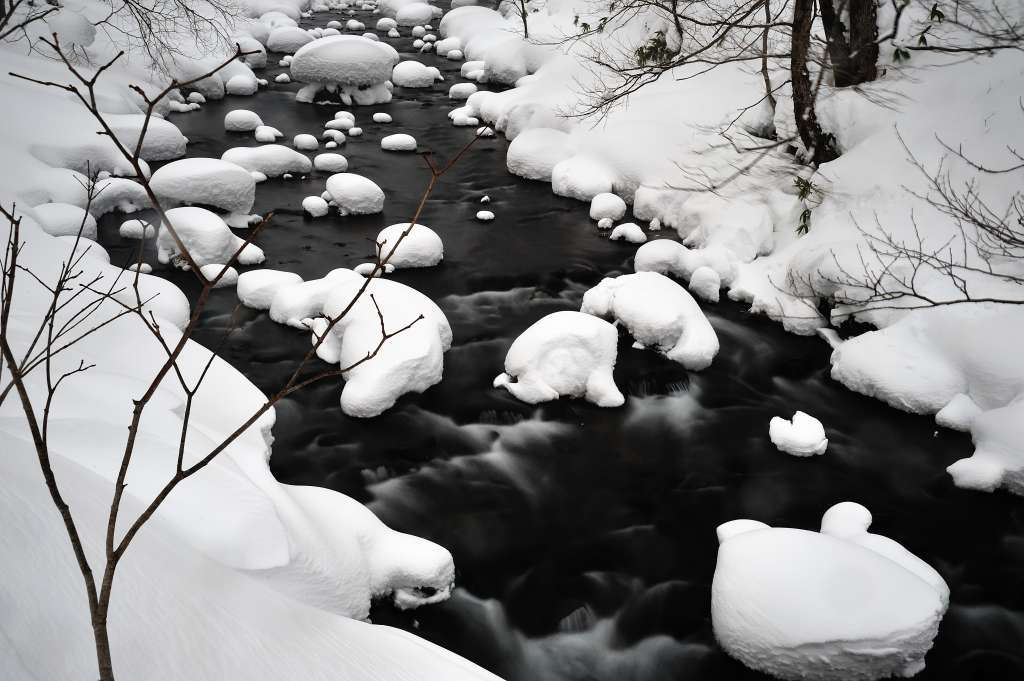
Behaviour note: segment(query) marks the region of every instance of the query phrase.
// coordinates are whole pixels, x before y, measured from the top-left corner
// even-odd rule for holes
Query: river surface
[[[721,652],[710,626],[710,586],[716,562],[716,525],[737,518],[754,518],[773,525],[817,529],[822,513],[834,503],[853,499],[874,514],[872,529],[902,543],[938,570],[952,588],[951,605],[920,678],[955,681],[1024,679],[1024,502],[1012,496],[955,489],[943,468],[972,451],[969,437],[936,428],[931,418],[907,415],[845,389],[828,377],[829,347],[819,339],[793,336],[729,301],[703,307],[721,339],[721,351],[710,369],[693,374],[622,337],[615,377],[628,402],[621,409],[601,409],[580,400],[563,400],[536,408],[490,386],[513,339],[532,322],[555,310],[578,309],[582,293],[605,276],[629,272],[635,246],[608,240],[587,217],[587,205],[553,195],[548,184],[519,180],[505,169],[505,139],[483,139],[439,184],[420,219],[444,238],[444,264],[392,275],[437,300],[453,326],[455,338],[440,384],[371,420],[350,419],[340,411],[338,383],[323,383],[279,404],[271,468],[281,482],[329,487],[363,501],[391,527],[439,542],[454,554],[458,588],[447,603],[401,613],[383,602],[374,608],[372,620],[413,631],[513,681],[620,681],[761,679]],[[275,213],[272,226],[256,240],[267,253],[266,267],[295,271],[307,279],[370,260],[378,230],[409,219],[429,176],[419,155],[381,152],[380,137],[402,131],[444,160],[472,138],[473,129],[450,126],[447,88],[459,79],[460,63],[414,52],[407,29],[391,43],[404,55],[440,67],[447,80],[425,91],[397,88],[391,104],[352,109],[365,133],[339,148],[354,171],[377,181],[387,195],[383,215],[305,219],[301,198],[322,193],[327,173],[259,184],[254,211]],[[262,76],[271,82],[254,97],[229,97],[172,119],[190,140],[188,155],[218,157],[230,146],[255,146],[251,134],[224,133],[223,114],[234,108],[251,109],[290,138],[301,132],[318,136],[338,107],[294,103],[295,85],[274,84],[280,55],[272,55]],[[276,392],[309,345],[308,335],[271,322],[266,314],[243,309],[222,355],[266,393]],[[800,409],[821,418],[830,441],[826,455],[801,460],[778,452],[768,440],[768,420]],[[216,291],[195,338],[211,347],[217,345],[238,303],[232,288]],[[116,261],[126,259],[132,243],[118,239],[114,218],[102,223],[100,236]],[[498,219],[486,224],[473,219],[484,194]],[[195,293],[191,276],[156,266],[156,271]],[[304,25],[322,25],[348,16],[321,13]],[[394,116],[389,126],[369,120],[379,110]],[[361,11],[355,15],[372,31],[378,17]]]

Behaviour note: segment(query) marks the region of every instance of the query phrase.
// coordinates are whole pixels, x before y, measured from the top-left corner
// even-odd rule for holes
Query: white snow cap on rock
[[[612,240],[623,240],[632,243],[637,244],[646,242],[647,238],[640,226],[635,223],[623,223],[614,227],[609,237]]]
[[[435,266],[442,261],[444,253],[443,243],[439,235],[428,227],[417,223],[410,229],[410,223],[398,223],[385,228],[377,235],[378,254],[381,259],[387,258],[387,263],[397,269]],[[407,229],[409,233],[402,239],[402,235]]]
[[[269,144],[264,146],[254,147],[234,147],[224,152],[221,159],[251,171],[259,172],[268,177],[277,177],[289,173],[308,173],[312,168],[312,162],[303,154],[286,146],[275,144]]]
[[[273,143],[275,140],[284,137],[283,133],[278,129],[271,126],[261,125],[254,130],[254,137],[258,142],[265,143]]]
[[[295,100],[303,102],[313,102],[321,90],[325,89],[336,94],[344,104],[369,105],[390,102],[391,92],[386,85],[394,66],[400,60],[397,51],[386,43],[370,40],[361,36],[342,35],[325,37],[316,40],[297,51],[291,65],[291,74],[294,79],[309,84],[298,92]]]
[[[132,239],[152,238],[156,233],[155,227],[151,224],[138,219],[132,219],[122,222],[119,228],[119,234],[121,238]]]
[[[346,172],[348,168],[348,162],[344,155],[336,153],[323,153],[317,155],[313,161],[313,167],[318,171],[337,173]]]
[[[719,343],[716,333],[691,295],[675,282],[657,273],[645,272],[605,279],[584,294],[581,312],[618,320],[625,326],[640,345],[656,350],[690,370],[699,370],[708,367],[719,350]]]
[[[487,222],[495,220],[495,215],[492,211],[486,210],[481,210],[476,213],[476,219],[483,222]]]
[[[410,88],[427,88],[432,86],[434,82],[443,79],[439,70],[435,67],[429,67],[417,61],[407,60],[395,65],[391,75],[391,79],[395,86]]]
[[[720,297],[721,284],[721,280],[720,276],[716,270],[707,266],[702,266],[694,270],[687,288],[695,295],[704,300],[717,303]]]
[[[400,133],[384,136],[380,144],[382,150],[391,151],[396,151],[409,152],[416,151],[417,147],[416,139],[411,135]]]
[[[267,43],[267,48],[273,52],[295,53],[303,47],[313,41],[314,37],[307,30],[294,26],[281,26],[272,30],[269,35]]]
[[[377,123],[382,124],[387,124],[392,122],[392,118],[391,115],[384,112],[377,112],[372,115],[372,120]]]
[[[255,182],[247,169],[227,160],[208,158],[187,158],[172,162],[158,169],[150,179],[150,187],[160,199],[174,205],[198,204],[216,207],[234,214],[247,214],[251,211],[255,196]],[[246,148],[254,153],[269,147]]]
[[[200,267],[210,264],[222,264],[228,262],[245,241],[234,235],[221,217],[205,209],[197,207],[182,207],[166,210],[166,216],[174,231],[195,263]],[[161,226],[157,240],[158,258],[161,263],[171,263],[179,267],[186,268],[187,264],[166,223]],[[264,260],[264,252],[253,244],[247,244],[238,257],[238,263],[242,265],[251,265],[258,264]]]
[[[589,213],[592,220],[600,220],[603,218],[609,218],[612,220],[619,220],[625,215],[627,207],[625,201],[617,195],[612,193],[601,193],[594,196],[592,200]]]
[[[551,128],[531,128],[516,136],[508,147],[506,161],[509,172],[527,179],[546,181],[551,180],[553,168],[570,155],[568,133]]]
[[[327,179],[326,190],[337,205],[340,215],[359,214],[371,214],[380,213],[383,209],[385,197],[383,190],[371,180],[359,174],[343,172],[333,175]]]
[[[342,411],[351,416],[366,418],[378,415],[392,406],[399,397],[408,392],[422,392],[442,379],[443,353],[451,346],[452,334],[447,319],[434,302],[414,289],[394,281],[378,278],[372,279],[365,293],[352,304],[357,292],[366,280],[360,276],[360,280],[344,281],[328,295],[322,314],[329,318],[335,318],[351,304],[352,308],[331,330],[316,352],[323,361],[344,367],[353,365],[379,345],[381,337],[379,316],[374,303],[375,299],[390,329],[401,328],[419,317],[424,316],[406,330],[386,341],[372,360],[363,362],[346,373],[341,398]],[[321,317],[313,322],[313,339],[324,333],[327,321]]]
[[[237,109],[229,112],[225,115],[224,122],[224,129],[228,132],[252,132],[264,124],[259,115],[252,111],[243,109]]]
[[[296,149],[305,151],[316,150],[319,146],[319,142],[315,136],[310,134],[298,134],[293,139],[293,145]]]
[[[302,282],[301,276],[291,272],[269,269],[261,269],[240,273],[236,286],[236,292],[241,303],[247,307],[258,310],[269,310],[274,297],[281,288]]]
[[[828,443],[822,423],[817,419],[801,411],[796,411],[791,421],[777,416],[771,419],[769,427],[769,435],[772,442],[780,451],[796,456],[804,457],[823,454],[827,447]]]
[[[327,297],[339,283],[348,280],[362,280],[361,276],[349,269],[339,268],[329,272],[322,278],[285,285],[275,291],[269,307],[269,316],[275,322],[305,330],[311,328],[313,318],[321,313]]]
[[[329,211],[329,204],[322,197],[316,196],[310,196],[303,199],[302,204],[302,209],[312,217],[321,217],[327,215]]]
[[[474,94],[478,89],[476,85],[472,83],[456,83],[450,87],[448,95],[450,99],[461,100],[468,99],[470,95]]]
[[[754,520],[734,520],[718,527],[720,545],[712,589],[712,623],[716,639],[726,652],[747,666],[782,679],[826,681],[871,681],[892,676],[911,676],[924,669],[924,657],[931,645],[948,604],[948,587],[936,571],[893,540],[866,532],[871,520],[870,512],[858,503],[844,502],[830,508],[824,515],[820,532],[770,527]]]
[[[559,311],[543,317],[518,336],[508,351],[505,361],[505,372],[494,378],[493,387],[503,387],[519,400],[532,404],[553,400],[563,396],[583,398],[601,407],[616,407],[624,404],[624,397],[616,386],[612,375],[617,356],[618,333],[612,324],[591,315],[573,311]]]

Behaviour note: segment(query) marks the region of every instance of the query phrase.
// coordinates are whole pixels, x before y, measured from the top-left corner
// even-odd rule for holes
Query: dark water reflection
[[[339,409],[337,384],[315,386],[280,405],[272,468],[282,482],[328,486],[364,501],[390,526],[438,541],[454,553],[460,588],[448,603],[408,613],[378,605],[373,620],[409,629],[515,681],[709,679],[762,679],[724,656],[712,638],[709,615],[718,523],[747,516],[775,525],[816,528],[827,506],[852,499],[872,509],[875,530],[901,542],[936,568],[952,587],[952,603],[921,679],[1024,679],[1024,503],[1010,495],[969,493],[954,488],[943,468],[971,451],[969,439],[846,391],[827,377],[828,348],[821,340],[795,337],[727,302],[706,308],[723,348],[712,367],[696,375],[622,340],[615,380],[628,396],[625,408],[604,411],[581,401],[562,401],[535,409],[490,386],[514,337],[549,311],[577,308],[583,292],[605,275],[628,271],[633,247],[605,239],[587,218],[583,204],[553,196],[548,185],[511,178],[504,168],[504,139],[483,140],[440,184],[420,220],[443,236],[446,252],[443,266],[394,276],[438,300],[456,333],[441,384],[368,422],[347,418]],[[256,211],[275,211],[274,226],[257,240],[268,254],[267,267],[289,269],[309,278],[368,260],[379,228],[408,219],[428,178],[417,155],[380,152],[380,136],[407,131],[442,158],[469,140],[473,131],[449,126],[447,87],[458,80],[459,63],[416,56],[443,69],[448,80],[427,91],[397,91],[392,104],[354,110],[365,133],[337,150],[350,160],[350,169],[379,182],[388,197],[382,216],[309,220],[300,213],[301,198],[322,192],[327,174],[315,172],[304,180],[271,180],[258,186]],[[276,65],[261,74],[273,84],[254,98],[229,98],[173,120],[191,140],[189,155],[218,157],[229,146],[256,144],[249,136],[223,133],[222,115],[233,108],[251,108],[287,135],[318,132],[338,108],[294,104],[295,85],[273,85]],[[221,353],[264,391],[274,392],[309,345],[306,336],[242,309],[240,327]],[[768,420],[803,409],[823,420],[831,443],[827,455],[807,460],[781,455],[767,439]],[[216,292],[197,337],[209,346],[218,342],[237,302],[229,290]],[[116,259],[128,254],[112,218],[103,222],[102,237]],[[483,193],[498,219],[485,225],[473,220]],[[390,112],[395,123],[382,126],[369,121],[374,111]],[[195,286],[185,274],[161,271],[187,288]],[[410,51],[410,38],[390,42]],[[359,16],[372,29],[376,16]]]

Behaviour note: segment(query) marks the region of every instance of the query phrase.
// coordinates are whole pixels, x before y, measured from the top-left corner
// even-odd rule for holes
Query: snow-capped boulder
[[[126,239],[140,239],[153,237],[156,233],[155,227],[151,224],[141,220],[135,219],[123,221],[119,228],[119,237]]]
[[[342,173],[347,171],[349,165],[345,156],[337,153],[320,153],[313,160],[313,166],[317,171],[336,173]]]
[[[243,305],[252,309],[268,311],[277,292],[283,287],[302,282],[302,278],[297,274],[280,270],[262,269],[240,273],[236,286],[236,294]]]
[[[315,150],[319,147],[319,143],[316,137],[310,134],[297,134],[293,139],[293,146],[297,149],[306,151]]]
[[[410,229],[410,223],[399,223],[387,227],[380,232],[376,239],[379,257],[396,268],[433,267],[442,261],[444,253],[443,243],[439,235],[428,227],[417,223]],[[406,236],[402,236],[407,231]]]
[[[935,570],[893,540],[866,532],[872,518],[868,510],[857,503],[844,502],[830,508],[822,518],[821,532],[771,527],[753,520],[734,520],[717,527],[720,546],[712,587],[712,623],[716,639],[725,651],[747,666],[782,679],[825,681],[871,681],[892,676],[910,677],[920,671],[948,604],[949,589]]]
[[[769,429],[769,436],[773,444],[781,451],[796,456],[804,457],[823,454],[827,447],[828,443],[822,423],[817,419],[801,411],[796,411],[791,421],[780,417],[773,417],[770,422]]]
[[[523,178],[550,182],[554,167],[570,155],[569,144],[569,135],[563,131],[550,128],[531,128],[516,136],[508,147],[506,162],[508,171]]]
[[[323,311],[324,304],[328,296],[339,283],[348,280],[362,281],[362,276],[349,269],[337,268],[321,278],[302,282],[296,282],[282,286],[275,291],[269,307],[269,316],[273,321],[300,329],[307,330],[311,327],[312,319]]]
[[[291,74],[293,79],[309,84],[296,95],[296,101],[313,102],[321,90],[327,89],[347,105],[355,104],[368,105],[390,102],[392,93],[386,84],[399,57],[397,51],[386,43],[369,40],[361,36],[342,35],[323,38],[316,40],[297,51],[291,65]]]
[[[552,190],[555,194],[583,201],[590,201],[597,195],[611,192],[615,184],[615,177],[603,162],[586,156],[572,156],[561,161],[555,165],[551,172]]]
[[[688,287],[691,293],[704,300],[711,302],[717,303],[720,297],[721,281],[721,277],[715,269],[707,266],[701,266],[694,270],[689,282]]]
[[[329,204],[321,196],[310,196],[303,199],[302,204],[303,211],[313,217],[322,217],[328,214],[329,210]]]
[[[391,280],[378,278],[371,279],[365,294],[356,299],[357,293],[366,280],[361,278],[357,281],[342,281],[327,297],[323,311],[326,318],[337,318],[351,304],[351,309],[334,326],[317,349],[318,356],[325,361],[345,367],[352,366],[380,345],[377,355],[346,372],[341,398],[341,408],[347,415],[365,418],[375,416],[390,408],[400,396],[410,392],[422,392],[442,379],[443,353],[451,346],[451,328],[443,313],[432,300],[412,288]],[[378,305],[389,330],[401,328],[422,316],[406,330],[392,337],[381,345]],[[324,318],[313,322],[313,342],[324,334],[327,323]]]
[[[260,147],[237,147],[229,149],[222,154],[222,160],[236,165],[249,171],[259,172],[268,177],[277,177],[289,173],[309,173],[312,168],[312,162],[304,154],[285,146],[277,144],[268,144]]]
[[[272,143],[285,135],[279,130],[271,126],[261,125],[254,130],[254,137],[258,143]]]
[[[259,115],[252,111],[243,109],[237,109],[229,112],[225,115],[224,122],[224,129],[228,132],[252,132],[264,124]]]
[[[385,198],[383,190],[375,183],[362,175],[344,172],[333,175],[327,179],[326,190],[337,205],[340,215],[359,214],[372,214],[382,212]]]
[[[624,398],[616,386],[612,375],[617,356],[618,333],[612,324],[591,315],[573,311],[560,311],[545,316],[525,330],[512,344],[505,359],[505,371],[494,379],[493,387],[503,387],[518,399],[533,404],[557,399],[562,396],[584,398],[602,407],[616,407],[623,404]]]
[[[391,79],[395,86],[410,88],[427,88],[432,86],[435,81],[443,80],[439,70],[435,67],[429,67],[417,61],[407,60],[394,66]]]
[[[433,18],[433,8],[424,2],[408,3],[396,11],[395,19],[399,26],[403,26],[410,27],[427,23]]]
[[[381,139],[381,149],[387,151],[396,151],[409,152],[416,151],[417,147],[416,139],[411,135],[400,133],[388,135]]]
[[[450,87],[448,95],[450,99],[459,100],[464,100],[469,98],[469,96],[477,92],[477,86],[473,83],[456,83]]]
[[[393,119],[391,115],[384,112],[375,112],[372,117],[373,122],[381,124],[387,124],[391,123]]]
[[[638,244],[646,242],[647,238],[640,226],[635,223],[623,223],[614,227],[608,238],[612,240],[622,240],[631,243]]]
[[[589,214],[592,220],[600,220],[603,218],[608,218],[612,220],[619,220],[625,215],[627,207],[625,201],[617,195],[612,193],[601,193],[594,196],[591,202]]]
[[[247,169],[227,160],[207,158],[184,158],[170,163],[158,169],[150,179],[150,185],[157,197],[171,205],[195,205],[212,206],[234,214],[246,215],[251,211],[255,196],[255,182]],[[255,147],[250,150],[255,152],[268,147]]]
[[[268,38],[267,48],[272,51],[277,52],[281,52],[290,54],[295,53],[314,40],[313,36],[307,31],[296,26],[280,26],[271,31]]]
[[[615,319],[623,324],[640,345],[658,351],[692,371],[708,367],[720,348],[716,333],[691,295],[675,282],[657,273],[645,272],[605,279],[584,294],[581,311],[598,316]]]
[[[161,263],[171,263],[184,269],[187,264],[177,243],[168,227],[168,222],[191,258],[199,266],[228,263],[245,241],[234,235],[221,217],[210,211],[199,207],[180,207],[166,211],[167,222],[162,224],[157,239],[158,258]],[[265,259],[261,249],[248,243],[238,256],[238,263],[244,265],[258,264]]]

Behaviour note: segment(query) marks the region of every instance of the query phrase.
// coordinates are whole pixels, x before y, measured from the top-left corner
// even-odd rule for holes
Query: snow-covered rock
[[[527,179],[546,181],[550,181],[554,167],[570,155],[569,144],[569,136],[563,131],[550,128],[532,128],[515,137],[509,146],[506,159],[507,168],[511,173]]]
[[[383,190],[371,180],[359,174],[343,172],[333,175],[327,179],[326,190],[337,205],[340,215],[359,214],[372,214],[382,212],[385,198]]]
[[[284,287],[303,282],[302,278],[297,274],[285,271],[268,269],[259,269],[241,273],[236,284],[236,293],[241,303],[247,307],[258,310],[269,310],[273,300],[278,291]]]
[[[233,214],[246,215],[251,211],[255,196],[255,182],[246,168],[224,159],[202,158],[185,158],[170,163],[158,169],[150,179],[150,185],[155,194],[170,205],[196,205],[213,206]],[[254,147],[245,149],[254,154],[270,147]]]
[[[303,211],[313,217],[321,217],[327,215],[329,211],[329,204],[322,197],[316,196],[310,196],[303,199],[302,204]]]
[[[161,263],[170,263],[183,268],[188,267],[177,242],[171,232],[168,223],[197,266],[228,263],[245,241],[234,235],[224,220],[214,213],[200,207],[183,207],[166,210],[167,222],[162,224],[157,239],[158,258]],[[258,264],[265,259],[261,249],[248,243],[238,256],[238,263],[242,265]]]
[[[321,91],[325,89],[346,104],[369,105],[390,102],[391,92],[386,85],[393,68],[400,61],[396,50],[386,43],[369,40],[361,36],[342,35],[321,38],[297,50],[291,65],[291,74],[294,79],[308,84],[296,96],[296,100],[302,102],[313,102]]]
[[[476,213],[476,219],[482,222],[489,222],[495,220],[495,214],[491,211],[485,210],[481,210]]]
[[[397,268],[432,267],[443,261],[444,250],[443,243],[439,235],[428,227],[417,223],[410,229],[410,223],[398,223],[385,228],[378,234],[376,241],[379,258]]]
[[[349,164],[345,156],[337,153],[320,153],[313,160],[313,166],[316,170],[324,172],[339,173],[346,172]]]
[[[269,307],[269,317],[276,322],[304,330],[311,328],[313,318],[321,313],[328,296],[342,281],[359,280],[363,278],[352,270],[339,268],[329,272],[322,278],[301,282],[296,282],[280,287],[275,291]]]
[[[97,236],[97,221],[92,215],[82,208],[75,205],[64,203],[47,203],[35,207],[33,211],[41,227],[49,234],[55,236],[71,236],[80,235],[88,239],[95,240]]]
[[[791,421],[780,417],[772,417],[769,426],[769,436],[773,444],[781,451],[796,456],[810,456],[823,454],[827,447],[828,443],[822,423],[817,419],[801,411],[796,411]]]
[[[389,151],[400,151],[407,152],[416,151],[417,147],[416,139],[411,135],[400,133],[384,136],[380,144],[382,150]]]
[[[239,274],[234,267],[226,267],[221,264],[210,263],[200,267],[200,271],[203,277],[208,281],[216,281],[213,288],[228,288],[236,285]]]
[[[387,279],[371,278],[365,294],[355,298],[366,279],[356,281],[344,281],[330,293],[324,305],[323,314],[329,319],[336,318],[351,305],[349,312],[334,325],[317,350],[318,356],[325,361],[345,367],[352,366],[380,345],[380,350],[373,360],[363,362],[346,372],[341,398],[342,409],[347,415],[366,418],[378,415],[392,406],[401,395],[411,392],[422,392],[442,379],[443,354],[451,345],[451,329],[445,316],[433,301],[408,286]],[[375,302],[383,315],[388,329],[396,330],[423,316],[406,330],[381,344],[380,322]],[[313,325],[314,342],[325,333],[326,319],[316,319]]]
[[[620,220],[625,214],[627,207],[625,201],[617,195],[612,193],[601,193],[594,196],[591,202],[589,215],[592,220],[600,220],[604,218],[608,218],[614,221]]]
[[[136,219],[123,221],[119,228],[119,234],[121,238],[130,239],[140,239],[153,237],[157,233],[155,228],[151,223]]]
[[[316,137],[310,134],[298,134],[293,139],[293,145],[296,149],[306,151],[315,150],[319,147],[319,143]]]
[[[424,2],[406,4],[398,10],[395,16],[398,25],[411,27],[429,22],[433,16],[433,8]]]
[[[289,173],[298,173],[302,174],[310,172],[312,168],[312,162],[304,154],[285,146],[277,144],[268,144],[257,147],[236,147],[226,150],[222,156],[222,161],[229,162],[246,170],[259,172],[268,177],[277,177]]]
[[[749,667],[782,679],[824,681],[871,681],[892,676],[911,676],[924,669],[924,656],[930,648],[948,604],[949,589],[938,573],[895,541],[866,531],[872,521],[869,511],[858,503],[844,502],[830,508],[822,518],[821,532],[771,527],[753,520],[734,520],[718,527],[720,545],[712,589],[712,622],[716,639],[726,652]]]
[[[555,194],[583,201],[590,201],[597,195],[611,192],[615,184],[615,176],[603,163],[593,158],[582,156],[573,156],[557,163],[551,171],[552,190]]]
[[[272,143],[284,136],[282,132],[272,126],[260,125],[254,130],[254,137],[258,143]]]
[[[270,33],[267,44],[267,48],[272,51],[292,54],[297,52],[304,46],[310,43],[314,40],[313,36],[307,31],[296,26],[281,26],[273,29]]]
[[[720,297],[721,281],[721,277],[715,269],[707,266],[701,266],[694,270],[689,282],[688,287],[691,293],[706,301],[717,303]]]
[[[623,223],[614,227],[609,237],[612,240],[623,240],[631,243],[638,244],[646,242],[647,238],[640,226],[635,223]]]
[[[429,67],[417,61],[407,60],[396,65],[391,75],[391,79],[395,86],[410,88],[427,88],[432,86],[435,81],[443,80],[439,70],[435,67]]]
[[[456,83],[450,87],[448,95],[450,99],[459,100],[463,100],[468,99],[470,95],[474,94],[477,90],[477,86],[472,83]]]
[[[526,329],[512,344],[505,359],[505,372],[494,378],[493,387],[503,387],[520,400],[533,404],[557,399],[562,396],[584,398],[602,407],[616,407],[624,404],[624,397],[616,386],[612,375],[617,356],[618,333],[612,324],[591,315],[573,311],[559,311],[544,317]]]
[[[621,322],[640,345],[658,351],[692,371],[708,367],[720,348],[717,335],[696,302],[686,290],[668,278],[654,272],[645,272],[605,279],[584,294],[581,311]]]
[[[375,123],[383,124],[387,124],[392,122],[392,116],[384,112],[377,112],[373,114],[372,119]]]
[[[252,111],[243,109],[237,109],[229,112],[225,115],[224,122],[224,129],[228,132],[250,132],[255,131],[258,127],[263,125],[263,122],[259,115]]]

